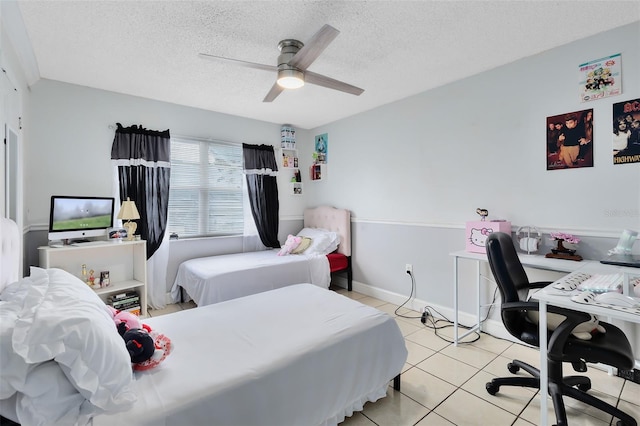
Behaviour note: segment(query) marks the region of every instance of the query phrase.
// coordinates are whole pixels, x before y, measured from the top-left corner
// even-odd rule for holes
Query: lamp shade
[[[117,218],[123,220],[133,220],[140,219],[140,215],[134,202],[127,197],[127,200],[123,202],[118,215]]]

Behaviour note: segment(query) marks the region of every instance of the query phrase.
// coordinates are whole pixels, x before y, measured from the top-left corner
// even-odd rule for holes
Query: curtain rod
[[[207,142],[216,142],[234,145],[240,145],[244,142],[227,141],[227,140],[218,139],[211,137],[208,138],[204,137],[198,137],[186,135],[181,135],[170,133],[171,138],[200,141]],[[115,125],[109,124],[108,127],[109,129],[113,130],[117,129]]]

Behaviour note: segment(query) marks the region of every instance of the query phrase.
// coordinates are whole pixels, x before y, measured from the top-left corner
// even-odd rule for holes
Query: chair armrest
[[[591,320],[591,315],[587,313],[559,307],[552,305],[547,305],[547,312],[564,316],[565,320],[548,336],[548,356],[554,359],[562,359],[564,347],[574,328],[584,322]],[[539,305],[537,301],[522,301],[518,302],[511,302],[503,303],[501,309],[508,311],[539,311]]]
[[[565,346],[567,341],[570,337],[572,332],[575,327],[584,322],[589,321],[593,318],[591,315],[587,313],[549,305],[547,305],[548,312],[565,316],[566,318],[552,333],[548,341],[548,350],[547,357],[556,360],[562,360]]]
[[[532,289],[536,289],[543,288],[553,283],[552,281],[544,281],[542,282],[538,282],[530,283],[529,288]]]

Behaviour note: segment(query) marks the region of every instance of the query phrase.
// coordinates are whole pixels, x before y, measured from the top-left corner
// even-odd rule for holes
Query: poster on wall
[[[621,83],[622,79],[621,72],[621,54],[616,54],[611,56],[592,61],[579,65],[579,78],[580,98],[581,102],[586,102],[604,98],[610,96],[620,95],[622,92]]]
[[[314,162],[318,164],[326,164],[328,160],[328,135],[327,133],[315,136],[315,143]]]
[[[593,146],[594,142],[593,121],[594,118],[593,109],[579,111],[548,117],[546,118],[547,130],[547,170],[554,170],[572,168],[593,167]]]
[[[640,163],[640,98],[613,104],[613,132],[612,136],[613,162],[615,164]]]

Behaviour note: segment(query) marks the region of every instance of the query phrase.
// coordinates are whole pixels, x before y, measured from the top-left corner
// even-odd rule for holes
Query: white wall
[[[329,202],[352,207],[357,219],[430,224],[458,224],[479,218],[474,214],[477,207],[488,208],[491,218],[505,218],[520,224],[530,223],[547,228],[600,230],[617,232],[626,227],[637,227],[640,222],[640,163],[613,165],[611,152],[612,104],[640,97],[640,22],[561,47],[313,130],[313,134],[329,133],[329,162],[328,180],[312,186],[314,197],[320,202]],[[594,108],[595,166],[591,168],[546,171],[546,117],[589,108]],[[580,104],[578,93],[578,64],[607,56],[622,53],[623,95]]]
[[[536,225],[546,232],[557,230],[572,232],[585,238],[579,249],[586,257],[597,258],[613,245],[624,228],[640,230],[640,163],[613,165],[611,152],[612,104],[640,97],[640,22],[632,24],[549,51],[313,130],[312,136],[328,132],[329,162],[325,180],[309,184],[307,193],[316,204],[327,203],[351,209],[354,217],[354,254],[355,280],[379,290],[408,296],[411,286],[404,271],[405,263],[414,263],[418,298],[437,304],[452,306],[452,260],[447,253],[464,248],[464,221],[477,220],[476,207],[488,208],[491,218],[509,219],[515,225]],[[590,108],[594,109],[594,168],[546,171],[546,117]],[[614,54],[622,53],[623,95],[587,103],[580,103],[578,93],[578,64]],[[467,291],[471,291],[472,281],[467,279]],[[472,306],[463,302],[463,308],[470,310]],[[547,241],[543,253],[550,251]]]
[[[148,129],[161,130],[170,129],[171,134],[214,139],[242,143],[280,145],[280,125],[228,115],[54,81],[44,79],[37,82],[31,89],[32,106],[30,110],[31,122],[26,132],[26,136],[29,142],[26,153],[26,185],[29,194],[26,200],[26,220],[29,225],[39,227],[48,223],[49,196],[55,194],[68,194],[110,196],[112,192],[110,152],[115,130],[115,124],[119,122],[124,126],[139,124]],[[281,214],[286,215],[298,214],[302,207],[302,199],[281,196]]]

